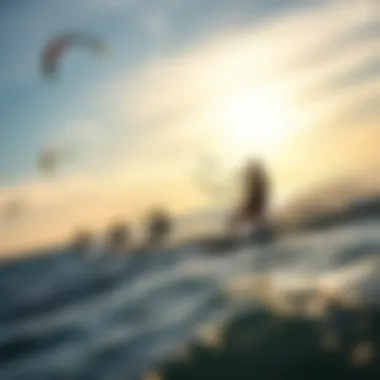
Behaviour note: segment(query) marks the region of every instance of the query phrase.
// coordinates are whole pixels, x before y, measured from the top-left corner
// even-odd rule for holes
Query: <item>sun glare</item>
[[[220,131],[231,146],[232,151],[238,150],[241,154],[251,154],[262,157],[266,159],[270,159],[295,129],[296,125],[290,111],[291,110],[286,101],[285,97],[282,98],[279,93],[267,88],[259,88],[243,91],[235,95],[231,96],[222,103],[217,111],[217,116],[221,129]]]

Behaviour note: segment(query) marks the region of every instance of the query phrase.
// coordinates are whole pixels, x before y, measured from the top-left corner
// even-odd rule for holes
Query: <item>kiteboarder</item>
[[[78,230],[74,235],[72,243],[71,248],[79,251],[83,251],[88,249],[91,245],[92,241],[92,235],[90,231],[84,230]]]
[[[162,243],[164,239],[168,236],[172,229],[172,224],[170,216],[167,213],[160,209],[152,211],[148,224],[148,237],[149,245],[156,245]]]
[[[269,182],[266,170],[261,162],[257,161],[258,162],[249,162],[244,172],[243,179],[243,199],[241,204],[233,216],[231,222],[232,226],[235,227],[244,223],[255,224],[264,220],[266,217],[268,207],[269,195]]]
[[[120,222],[113,224],[109,229],[107,235],[108,246],[113,250],[120,251],[122,251],[127,248],[127,247],[130,242],[130,230],[128,226],[121,222]]]

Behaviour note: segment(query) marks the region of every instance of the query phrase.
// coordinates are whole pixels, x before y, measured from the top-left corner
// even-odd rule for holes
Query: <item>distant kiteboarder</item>
[[[148,246],[156,246],[162,244],[168,237],[171,232],[173,227],[171,219],[169,215],[163,210],[157,209],[152,212],[149,219],[148,224]]]
[[[78,230],[74,235],[71,246],[73,250],[77,250],[82,252],[87,250],[91,247],[92,241],[92,233],[86,230]]]
[[[130,235],[130,230],[128,226],[121,222],[119,222],[114,224],[109,228],[106,239],[107,239],[107,245],[111,250],[115,250],[119,252],[125,250],[129,246],[131,238]]]

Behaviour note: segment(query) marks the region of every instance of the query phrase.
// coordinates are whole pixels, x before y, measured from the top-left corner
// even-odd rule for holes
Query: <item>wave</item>
[[[352,218],[348,223],[332,222],[327,229],[300,230],[296,233],[282,236],[263,245],[257,243],[230,249],[226,255],[210,257],[199,247],[177,246],[169,252],[154,252],[136,260],[129,256],[108,256],[89,259],[75,251],[59,249],[55,253],[0,266],[0,321],[1,379],[56,379],[65,378],[88,379],[140,379],[142,374],[156,369],[166,379],[206,378],[230,379],[261,378],[326,378],[341,375],[351,378],[360,370],[349,368],[346,362],[322,348],[319,342],[323,325],[318,318],[286,313],[290,307],[302,309],[306,301],[304,295],[318,294],[324,297],[337,297],[348,302],[356,297],[378,310],[375,301],[379,293],[380,263],[378,257],[380,242],[378,233],[379,221],[372,217],[375,209],[367,203],[364,207],[370,218]],[[368,365],[362,375],[376,374],[378,369]]]

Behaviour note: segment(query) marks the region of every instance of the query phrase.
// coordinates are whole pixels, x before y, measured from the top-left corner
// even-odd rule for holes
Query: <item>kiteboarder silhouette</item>
[[[257,160],[248,162],[243,172],[242,201],[233,215],[230,221],[233,228],[237,227],[244,223],[252,225],[262,222],[266,219],[267,215],[269,200],[269,180],[267,171],[262,162]]]

